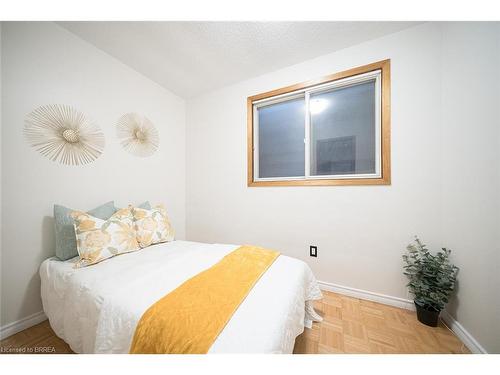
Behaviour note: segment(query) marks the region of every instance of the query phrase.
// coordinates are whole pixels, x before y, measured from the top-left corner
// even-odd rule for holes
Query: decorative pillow
[[[150,210],[138,208],[132,208],[135,224],[136,237],[140,247],[143,248],[158,243],[172,241],[174,238],[174,231],[169,221],[165,208],[162,206],[157,206]]]
[[[55,248],[56,256],[61,260],[65,260],[70,259],[78,255],[75,233],[73,225],[74,221],[70,214],[76,210],[59,205],[54,205],[55,234],[56,250]],[[100,219],[107,220],[117,211],[112,200],[92,210],[88,211],[89,214]]]
[[[145,209],[147,210],[151,210],[151,205],[149,201],[146,201],[137,206],[139,208]],[[119,209],[118,207],[117,210]]]
[[[143,209],[150,210],[151,210],[151,206],[149,201],[146,201],[141,204],[136,207]]]
[[[72,215],[75,221],[74,227],[76,235],[78,251],[80,259],[76,266],[81,267],[91,265],[119,254],[135,251],[140,249],[135,236],[134,224],[132,212],[129,208],[125,208],[118,211],[107,220],[102,220],[82,212],[74,212]]]

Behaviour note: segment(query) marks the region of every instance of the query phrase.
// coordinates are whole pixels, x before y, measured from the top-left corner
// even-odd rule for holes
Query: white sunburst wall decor
[[[43,155],[53,161],[57,161],[66,165],[74,165],[87,164],[94,161],[102,154],[105,144],[105,140],[104,135],[99,127],[92,122],[81,112],[68,105],[56,104],[39,107],[27,115],[25,120],[24,131],[25,136],[30,145]]]
[[[155,153],[159,145],[159,138],[158,131],[149,119],[136,113],[128,113],[119,118],[116,127],[117,135],[123,148],[130,153],[137,156],[144,157],[150,156]]]

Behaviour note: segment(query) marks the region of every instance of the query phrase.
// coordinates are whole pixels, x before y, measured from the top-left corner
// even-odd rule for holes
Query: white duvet
[[[77,258],[63,262],[52,258],[44,261],[40,268],[42,301],[44,310],[55,333],[69,344],[73,351],[80,353],[128,353],[136,326],[142,315],[151,305],[188,279],[218,262],[221,258],[239,246],[233,245],[209,244],[181,241],[155,245],[136,252],[118,256],[89,267],[76,269],[72,268]],[[314,311],[309,301],[322,298],[319,287],[309,267],[303,261],[281,255],[255,285],[211,347],[208,353],[292,353],[295,339],[312,321],[321,319]]]

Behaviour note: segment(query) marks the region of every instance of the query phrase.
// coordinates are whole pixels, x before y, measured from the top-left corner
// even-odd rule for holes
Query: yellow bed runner
[[[130,353],[185,353],[196,354],[207,353],[211,346],[239,306],[259,279],[279,256],[279,252],[252,246],[242,246],[227,255],[215,265],[188,280],[151,306],[142,316],[136,328],[130,351]]]

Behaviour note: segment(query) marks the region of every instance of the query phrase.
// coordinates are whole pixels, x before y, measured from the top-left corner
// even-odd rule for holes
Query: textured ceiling
[[[416,22],[59,22],[58,24],[116,58],[181,97],[187,98],[246,79],[290,65],[416,25]]]

